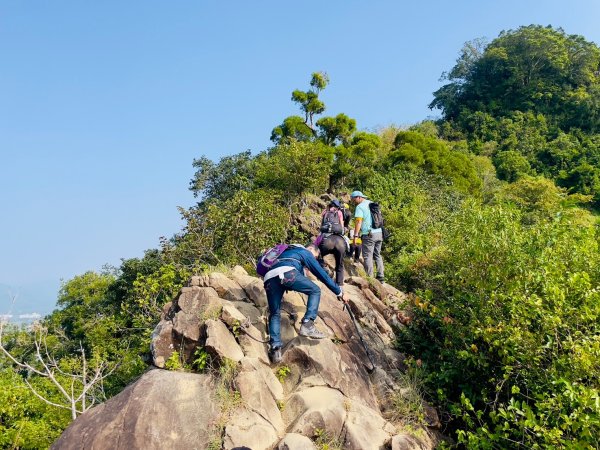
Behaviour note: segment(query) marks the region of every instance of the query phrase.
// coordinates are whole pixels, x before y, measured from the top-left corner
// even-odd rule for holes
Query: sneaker
[[[280,347],[273,349],[269,350],[269,358],[273,364],[277,364],[281,362],[282,360],[282,354],[281,347]]]
[[[314,324],[314,320],[309,320],[302,323],[300,329],[298,333],[299,335],[316,339],[322,339],[326,337],[326,335],[317,329]]]
[[[382,283],[385,283],[385,280],[383,276],[377,276],[376,279],[377,280]]]

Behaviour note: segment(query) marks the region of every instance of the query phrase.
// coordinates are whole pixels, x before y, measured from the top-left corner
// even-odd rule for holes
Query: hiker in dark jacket
[[[348,250],[348,246],[344,237],[336,234],[321,234],[315,241],[315,245],[317,245],[320,251],[321,257],[331,254],[334,256],[335,260],[336,283],[341,287],[344,283],[344,267],[343,260],[344,256]]]
[[[282,344],[280,330],[281,303],[284,293],[291,290],[308,295],[307,308],[298,335],[319,339],[324,338],[324,334],[315,327],[314,322],[317,316],[320,301],[321,291],[319,287],[304,275],[304,268],[308,269],[316,278],[324,284],[343,301],[347,301],[343,294],[342,290],[327,274],[318,263],[319,249],[312,244],[306,248],[299,246],[291,246],[282,253],[276,262],[263,278],[269,307],[269,323],[270,345],[269,357],[274,364],[280,362],[282,357],[281,350]]]
[[[344,271],[343,258],[348,250],[348,244],[344,236],[345,232],[345,219],[341,203],[337,199],[333,199],[326,210],[322,213],[321,233],[313,243],[319,248],[321,255],[319,261],[322,267],[325,264],[322,258],[327,255],[333,254],[335,259],[336,284],[342,286],[344,282]]]

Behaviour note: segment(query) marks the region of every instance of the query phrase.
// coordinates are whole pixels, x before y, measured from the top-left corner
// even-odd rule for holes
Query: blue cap
[[[333,199],[330,203],[330,205],[332,205],[336,207],[337,208],[341,208],[341,204],[338,199]]]
[[[360,191],[356,190],[357,191],[353,191],[350,196],[352,197],[350,198],[360,197],[364,198],[368,198],[367,196]]]

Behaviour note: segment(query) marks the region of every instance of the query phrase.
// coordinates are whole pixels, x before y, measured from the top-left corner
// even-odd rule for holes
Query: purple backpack
[[[281,255],[289,246],[288,244],[278,244],[261,254],[257,261],[256,272],[260,277],[264,277],[268,271],[270,271],[272,267],[278,260]]]

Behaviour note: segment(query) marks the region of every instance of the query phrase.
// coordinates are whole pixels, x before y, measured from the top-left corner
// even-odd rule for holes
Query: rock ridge
[[[77,418],[54,444],[53,449],[89,448],[100,449],[208,448],[293,449],[316,448],[315,442],[345,449],[431,449],[441,440],[436,412],[424,404],[428,426],[414,425],[412,436],[390,410],[394,403],[387,400],[391,392],[400,392],[394,376],[404,369],[403,356],[392,348],[396,330],[403,325],[407,295],[389,285],[359,277],[359,267],[350,265],[345,287],[350,305],[377,367],[373,370],[358,336],[353,321],[341,302],[319,282],[322,292],[317,325],[330,337],[317,341],[297,335],[299,322],[306,308],[304,296],[294,292],[285,293],[282,308],[282,337],[285,343],[282,363],[276,366],[269,365],[266,332],[267,303],[262,281],[237,266],[226,274],[217,272],[193,277],[171,302],[164,306],[161,319],[152,333],[151,350],[154,368],[113,398]],[[175,358],[185,367],[192,367],[205,373],[163,370]],[[219,388],[223,376],[228,376],[231,393]]]

